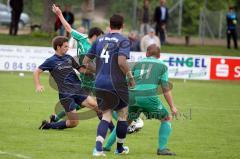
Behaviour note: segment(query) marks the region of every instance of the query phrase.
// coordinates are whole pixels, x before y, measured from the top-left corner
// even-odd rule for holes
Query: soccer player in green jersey
[[[144,113],[147,118],[149,119],[153,118],[161,120],[161,125],[159,129],[158,136],[158,144],[157,155],[176,155],[172,152],[166,147],[171,131],[171,122],[170,124],[171,117],[167,110],[164,106],[159,97],[158,93],[158,89],[159,85],[162,88],[164,96],[166,100],[170,107],[172,114],[176,116],[177,110],[174,105],[173,100],[170,89],[168,79],[168,69],[166,65],[158,59],[160,56],[160,48],[154,44],[148,47],[147,51],[146,58],[142,59],[140,62],[136,63],[132,70],[136,83],[135,89],[130,90],[129,95],[129,101],[130,99],[129,108],[129,122],[139,117],[140,113]],[[108,139],[104,147],[105,150],[109,150],[116,139],[115,130],[114,130]]]

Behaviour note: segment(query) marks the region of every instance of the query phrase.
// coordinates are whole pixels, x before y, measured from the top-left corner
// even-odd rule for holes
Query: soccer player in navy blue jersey
[[[58,88],[60,102],[63,106],[67,115],[67,119],[59,122],[54,122],[50,123],[46,121],[43,121],[39,129],[62,129],[76,127],[78,124],[78,118],[76,110],[76,106],[79,105],[85,106],[96,111],[98,114],[98,109],[96,100],[92,97],[87,94],[81,87],[81,82],[78,77],[74,70],[75,69],[81,72],[86,72],[85,68],[79,66],[76,62],[71,56],[66,54],[68,50],[68,39],[62,36],[58,36],[53,39],[53,47],[55,51],[55,54],[49,58],[36,69],[34,73],[34,80],[37,92],[41,92],[44,91],[44,87],[40,84],[40,76],[43,71],[49,71],[56,83]]]
[[[127,122],[128,110],[128,85],[134,88],[135,82],[129,67],[127,63],[127,59],[129,59],[130,49],[130,41],[120,33],[122,32],[124,18],[122,16],[118,15],[113,15],[110,19],[110,26],[111,32],[97,39],[85,57],[83,63],[89,70],[96,71],[96,77],[95,81],[96,91],[96,95],[99,108],[103,113],[103,117],[98,126],[97,132],[96,143],[96,147],[93,152],[93,156],[105,156],[102,145],[106,136],[107,132],[108,126],[111,120],[113,110],[118,111],[118,120],[116,129],[117,139],[117,148],[114,154],[127,154],[129,151],[128,147],[124,146],[123,145],[126,136],[128,124]],[[92,61],[94,59],[96,59],[96,67],[94,67]],[[127,82],[126,76],[129,78]]]

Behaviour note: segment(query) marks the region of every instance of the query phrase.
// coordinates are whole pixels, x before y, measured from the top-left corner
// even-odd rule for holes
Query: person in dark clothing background
[[[56,19],[54,25],[54,31],[56,32],[61,28],[62,24],[58,16],[56,14]],[[60,8],[59,4],[58,6],[57,4],[56,6]]]
[[[229,48],[231,48],[230,43],[231,45],[231,37],[233,38],[234,44],[235,49],[238,49],[237,34],[237,15],[234,11],[234,8],[233,7],[229,7],[229,12],[228,12],[226,17],[227,23],[227,48],[231,49]]]
[[[71,25],[72,28],[73,26],[74,20],[74,16],[72,12],[71,11],[71,6],[69,5],[65,5],[65,9],[64,9],[63,13],[62,13],[67,22]],[[61,25],[60,30],[60,35],[63,36],[65,31],[64,27]],[[70,37],[70,35],[67,31],[66,33],[66,36],[69,37]]]
[[[140,40],[139,36],[138,36],[136,31],[131,31],[128,36],[129,41],[130,39],[130,45],[131,43],[130,47],[130,51],[134,51],[138,52],[142,51],[140,49]]]
[[[20,16],[23,10],[23,0],[10,0],[9,3],[10,6],[12,10],[11,11],[11,21],[9,33],[11,35],[17,35],[18,29],[18,24],[20,20]]]
[[[144,4],[142,9],[140,18],[141,22],[140,31],[141,35],[143,35],[143,36],[147,34],[150,27],[149,22],[149,0],[144,0]]]
[[[168,21],[169,16],[168,13],[168,9],[165,5],[165,0],[160,0],[160,6],[159,6],[155,8],[154,17],[154,22],[156,23],[156,27],[155,29],[156,35],[158,35],[162,46],[165,43],[166,39],[166,25]]]

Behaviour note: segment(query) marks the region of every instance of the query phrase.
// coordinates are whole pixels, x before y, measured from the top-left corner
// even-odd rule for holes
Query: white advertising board
[[[162,53],[160,59],[168,66],[169,78],[188,79],[206,80],[215,79],[220,79],[216,76],[220,73],[216,74],[214,71],[214,66],[221,62],[217,59],[227,59],[228,65],[235,65],[237,66],[230,69],[229,72],[234,72],[231,70],[235,69],[235,74],[236,74],[236,68],[238,73],[240,67],[237,63],[240,58],[238,57],[210,56],[204,55],[178,54]],[[48,58],[54,54],[54,50],[50,47],[37,47],[27,46],[5,45],[0,45],[0,71],[33,71]],[[145,53],[141,52],[131,52],[129,62],[137,62],[145,57]],[[70,49],[67,53],[73,56],[76,56],[76,49]],[[234,73],[228,75],[230,76],[234,75]],[[236,79],[234,78],[226,78],[227,79]],[[222,79],[226,80],[225,78],[221,78]]]
[[[188,79],[208,80],[210,79],[210,63],[211,59],[209,56],[195,55],[179,54],[175,54],[161,53],[161,55],[160,60],[161,60],[168,66],[169,78]],[[145,57],[145,53],[133,52],[131,55],[130,61],[132,62],[136,62]]]
[[[54,50],[50,47],[37,47],[25,46],[5,45],[0,45],[0,70],[3,71],[34,71],[36,68],[38,66],[46,60],[46,59],[54,54]],[[76,54],[76,50],[73,49],[68,52],[72,55],[72,56]]]

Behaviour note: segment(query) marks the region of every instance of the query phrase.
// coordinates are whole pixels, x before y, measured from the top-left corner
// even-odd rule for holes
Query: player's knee
[[[102,116],[102,120],[104,120],[110,122],[112,118],[112,113],[110,109],[109,111],[107,111],[103,112]]]
[[[160,121],[162,122],[166,121],[164,122],[168,121],[171,121],[172,119],[172,117],[171,116],[167,116],[165,117]]]
[[[98,110],[98,106],[96,101],[95,101],[93,97],[89,96],[88,95],[87,99],[81,104],[89,108],[97,111]]]
[[[121,121],[126,121],[128,117],[128,112],[127,111],[125,112],[118,113],[118,120]]]
[[[97,103],[96,102],[92,100],[89,100],[87,101],[88,105],[89,105],[93,108],[97,107]]]
[[[126,121],[128,117],[128,107],[125,107],[123,108],[118,111],[117,110],[118,116],[118,120],[121,121]]]

